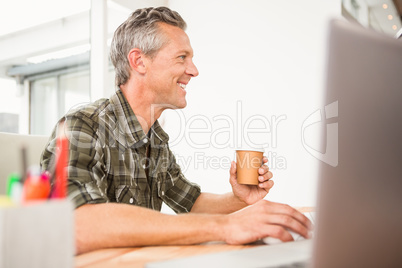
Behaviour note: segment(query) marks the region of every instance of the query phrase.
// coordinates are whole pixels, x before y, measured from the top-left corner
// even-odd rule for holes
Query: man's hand
[[[270,202],[266,200],[262,200],[253,205],[231,214],[225,216],[227,220],[224,230],[224,241],[230,244],[243,244],[250,243],[269,236],[285,241],[293,241],[293,238],[289,231],[290,230],[306,238],[310,238],[310,232],[312,228],[312,223],[307,217],[295,209],[287,205],[278,203]]]
[[[236,167],[236,163],[232,160],[230,171],[230,183],[232,187],[232,190],[235,196],[248,205],[252,205],[262,199],[268,194],[269,190],[273,187],[274,183],[271,179],[273,176],[272,172],[270,172],[268,166],[264,164],[269,161],[265,156],[263,159],[264,166],[263,164],[259,169],[259,175],[258,179],[259,181],[259,185],[246,185],[238,184],[237,179]]]

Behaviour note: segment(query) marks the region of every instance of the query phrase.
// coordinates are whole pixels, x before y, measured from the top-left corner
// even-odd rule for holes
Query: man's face
[[[187,103],[185,98],[186,94],[186,86],[192,77],[196,77],[198,75],[198,71],[192,60],[193,56],[193,51],[188,36],[184,31],[177,27],[162,23],[159,26],[161,30],[164,34],[168,41],[157,53],[153,59],[148,61],[146,76],[146,84],[150,93],[154,95],[155,104],[160,104],[169,106],[168,108],[184,108]]]

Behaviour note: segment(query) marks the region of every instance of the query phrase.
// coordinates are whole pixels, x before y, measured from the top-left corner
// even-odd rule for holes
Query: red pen
[[[54,187],[51,196],[53,198],[66,198],[67,194],[67,169],[66,169],[68,162],[68,153],[69,145],[68,140],[65,134],[65,129],[64,124],[61,124],[58,132],[57,143],[56,142],[57,147],[56,156],[55,179]]]

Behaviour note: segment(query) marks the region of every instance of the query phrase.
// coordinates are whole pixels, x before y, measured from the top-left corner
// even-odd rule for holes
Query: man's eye
[[[178,57],[181,58],[183,60],[187,57],[185,55],[182,55]]]

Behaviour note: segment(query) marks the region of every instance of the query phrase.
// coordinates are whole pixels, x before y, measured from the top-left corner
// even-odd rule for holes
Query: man
[[[165,7],[138,9],[116,30],[111,47],[111,58],[116,70],[116,84],[119,90],[109,99],[104,99],[69,113],[61,120],[66,128],[66,134],[70,141],[68,169],[68,195],[75,205],[75,216],[76,248],[78,254],[99,248],[171,244],[192,244],[210,241],[224,241],[230,244],[241,244],[251,242],[270,236],[286,241],[292,240],[289,229],[307,238],[311,223],[305,216],[289,206],[262,200],[273,185],[272,174],[266,165],[261,166],[258,186],[239,185],[236,179],[236,164],[232,162],[229,181],[233,192],[221,195],[201,192],[199,186],[188,181],[182,173],[168,145],[168,136],[162,129],[157,120],[166,108],[184,108],[186,104],[186,87],[190,80],[198,75],[198,71],[192,60],[193,52],[188,37],[184,31],[187,26],[179,14]],[[55,155],[57,125],[49,143],[43,154],[41,163],[44,169],[51,169],[50,161]],[[180,215],[167,215],[159,212],[163,201]]]

